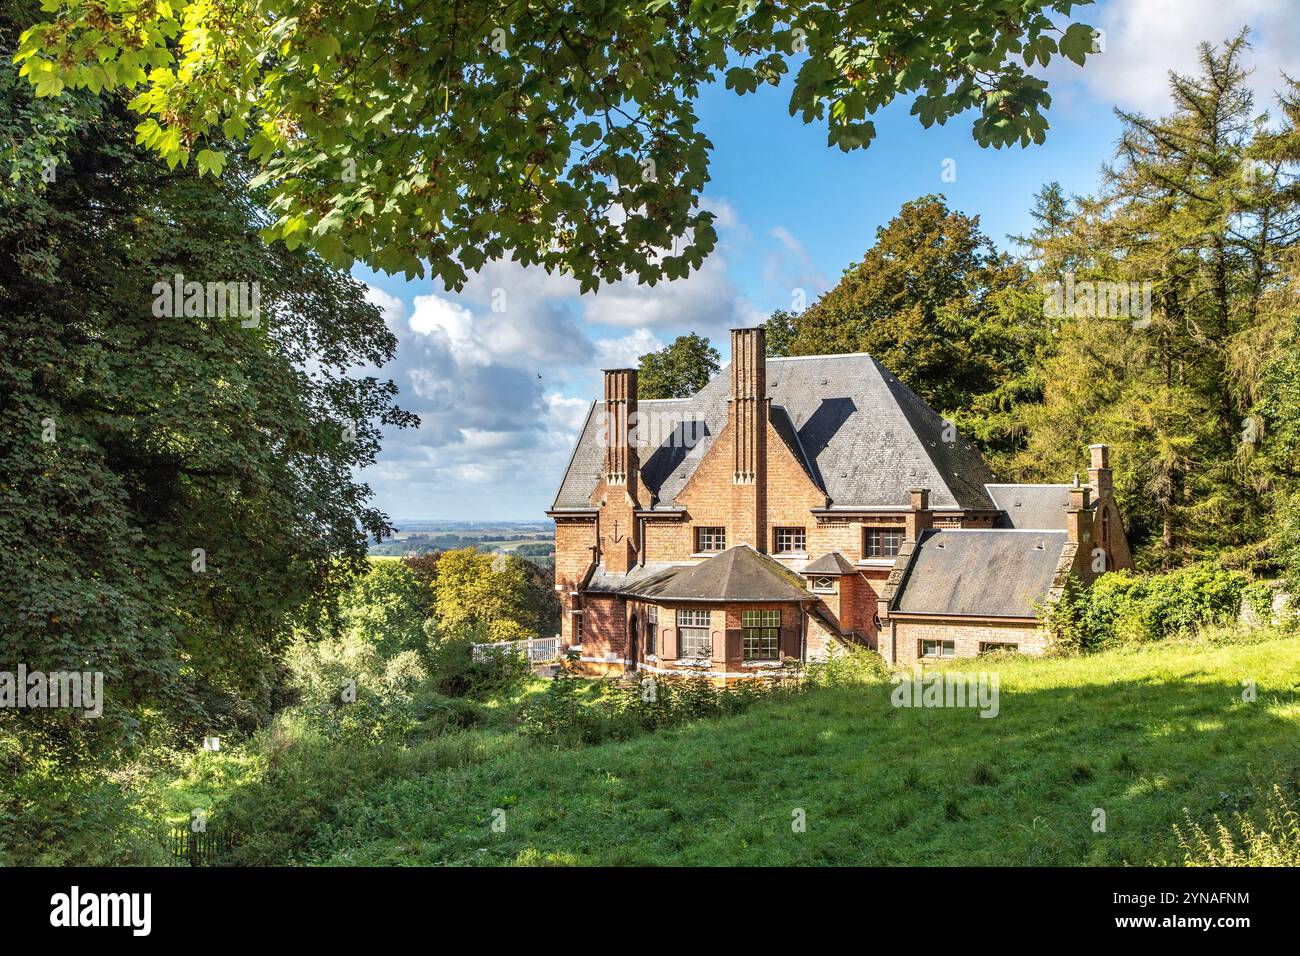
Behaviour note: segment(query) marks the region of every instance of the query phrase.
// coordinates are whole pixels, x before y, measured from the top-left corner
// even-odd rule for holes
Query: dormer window
[[[809,579],[811,591],[818,593],[834,593],[835,589],[836,578],[832,576],[816,576]]]
[[[726,550],[726,532],[724,527],[697,527],[696,532],[696,552],[703,553],[721,552]]]

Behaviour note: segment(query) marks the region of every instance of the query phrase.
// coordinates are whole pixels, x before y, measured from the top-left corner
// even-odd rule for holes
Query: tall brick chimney
[[[604,371],[605,436],[606,444],[602,480],[596,492],[602,495],[599,518],[601,558],[607,571],[623,574],[635,564],[639,550],[639,524],[635,513],[639,506],[639,463],[634,434],[637,410],[637,371],[633,369],[614,369]]]
[[[1067,535],[1069,541],[1078,543],[1082,546],[1090,544],[1091,536],[1092,518],[1090,497],[1091,487],[1080,484],[1076,474],[1075,485],[1069,489],[1070,499],[1067,514]]]
[[[933,527],[933,514],[929,506],[929,490],[922,488],[910,489],[910,509],[905,517],[905,540],[913,542],[917,541],[921,532]]]
[[[1102,500],[1109,498],[1113,493],[1112,471],[1109,466],[1109,446],[1105,444],[1094,444],[1089,446],[1091,460],[1088,472],[1089,482],[1097,499]]]
[[[734,538],[729,544],[747,543],[760,552],[768,552],[766,512],[767,430],[770,403],[767,395],[765,329],[758,327],[731,330],[731,374],[732,388],[729,415],[734,439],[732,497],[732,522]]]

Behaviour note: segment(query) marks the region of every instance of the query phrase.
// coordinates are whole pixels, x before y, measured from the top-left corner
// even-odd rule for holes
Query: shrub
[[[1291,867],[1300,866],[1300,814],[1279,785],[1274,784],[1264,796],[1261,822],[1240,811],[1233,813],[1231,828],[1216,814],[1209,829],[1194,821],[1188,809],[1184,808],[1187,831],[1175,824],[1174,829],[1187,866],[1250,866]]]
[[[430,655],[430,669],[433,688],[440,694],[450,697],[466,697],[477,700],[509,695],[520,689],[532,676],[532,668],[525,656],[510,649],[488,648],[476,659],[473,653],[474,640],[468,637],[444,640],[434,647]]]
[[[809,663],[805,669],[805,680],[812,687],[835,687],[859,684],[866,684],[886,680],[889,675],[889,667],[878,653],[870,649],[856,645],[844,645],[842,655],[829,658],[825,661]]]
[[[1053,647],[1064,652],[1092,651],[1125,644],[1146,642],[1195,633],[1208,626],[1236,618],[1248,583],[1245,575],[1211,563],[1200,563],[1160,575],[1137,576],[1128,570],[1101,575],[1088,590],[1072,578],[1059,601],[1048,610],[1045,623],[1055,642]]]

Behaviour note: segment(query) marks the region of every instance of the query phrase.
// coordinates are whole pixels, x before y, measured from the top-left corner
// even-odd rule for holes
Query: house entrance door
[[[639,657],[639,646],[640,632],[638,618],[634,613],[630,620],[629,628],[627,662],[625,666],[625,670],[632,673],[636,673]]]

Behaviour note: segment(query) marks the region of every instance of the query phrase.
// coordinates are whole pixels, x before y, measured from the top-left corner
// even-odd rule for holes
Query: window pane
[[[806,536],[804,528],[776,528],[775,533],[775,549],[777,553],[803,553],[806,549]]]
[[[745,660],[779,660],[779,629],[775,627],[754,627],[744,629],[743,636],[743,654]]]
[[[710,658],[712,650],[710,637],[707,628],[689,627],[679,627],[679,656],[685,658]]]
[[[676,621],[679,627],[684,626],[689,626],[708,627],[710,623],[710,612],[706,610],[689,610],[679,609],[676,613]]]
[[[780,609],[772,610],[748,610],[742,612],[742,627],[780,627]]]
[[[865,530],[866,536],[865,549],[867,557],[887,557],[896,556],[902,544],[903,533],[902,529],[884,528],[869,528]]]
[[[725,538],[725,527],[701,527],[696,529],[696,547],[698,552],[722,551],[726,549]]]

